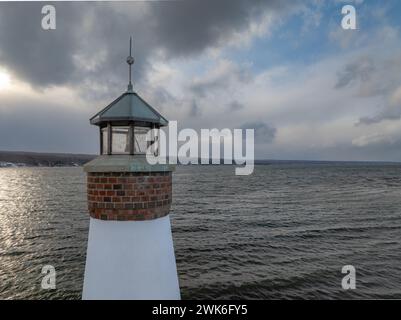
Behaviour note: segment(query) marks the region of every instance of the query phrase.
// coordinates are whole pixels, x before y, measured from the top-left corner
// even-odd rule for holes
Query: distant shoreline
[[[0,168],[9,167],[79,167],[97,157],[99,155],[87,154],[54,153],[27,152],[21,151],[0,151]],[[255,160],[255,165],[273,165],[277,164],[288,165],[299,165],[303,164],[316,165],[321,165],[328,164],[332,165],[337,163],[343,165],[348,163],[351,164],[359,164],[372,165],[376,164],[387,165],[401,165],[401,162],[391,161],[342,161],[332,160],[334,161],[326,160],[279,160],[268,159],[264,160]],[[210,159],[209,161],[209,165],[213,165]],[[221,159],[221,164],[223,164],[223,159]]]
[[[0,167],[77,167],[82,165],[96,157],[96,155],[80,154],[56,153],[43,153],[33,152],[11,151],[0,151]]]

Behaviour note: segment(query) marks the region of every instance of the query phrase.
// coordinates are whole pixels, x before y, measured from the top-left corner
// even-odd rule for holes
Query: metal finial
[[[132,65],[134,62],[134,58],[132,56],[132,37],[130,37],[130,44],[129,51],[129,55],[126,60],[129,66],[129,78],[128,91],[133,91],[133,87],[131,79],[131,73],[132,75],[131,69]]]

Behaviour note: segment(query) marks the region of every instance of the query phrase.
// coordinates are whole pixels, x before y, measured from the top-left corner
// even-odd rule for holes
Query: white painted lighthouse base
[[[94,299],[180,299],[180,294],[169,214],[167,216],[153,220],[143,221],[106,221],[90,218],[90,222],[84,282],[82,298],[85,300]]]

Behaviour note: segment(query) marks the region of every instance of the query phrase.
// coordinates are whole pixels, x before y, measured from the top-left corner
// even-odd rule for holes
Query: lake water
[[[173,182],[172,227],[182,299],[252,299],[275,298],[302,299],[329,298],[401,298],[401,166],[388,164],[339,164],[280,163],[256,166],[252,176],[235,176],[232,166],[179,166],[174,174]],[[81,299],[89,216],[86,210],[86,178],[81,168],[2,168],[0,172],[0,299]],[[53,265],[57,272],[57,290],[41,290],[41,267],[48,264]],[[350,264],[356,268],[356,289],[346,291],[341,288],[342,266]]]

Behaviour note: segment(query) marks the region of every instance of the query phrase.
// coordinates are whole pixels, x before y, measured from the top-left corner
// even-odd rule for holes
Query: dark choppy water
[[[268,166],[257,166],[252,176],[235,176],[233,167],[226,166],[178,167],[174,177],[174,198],[171,218],[182,298],[210,298],[215,299],[246,298],[251,299],[276,298],[401,298],[401,165],[333,164],[276,164]],[[0,168],[0,299],[79,299],[82,287],[89,216],[86,212],[85,177],[81,168]],[[353,264],[357,270],[357,290],[345,291],[341,289],[341,267],[347,264]],[[43,290],[40,286],[42,265],[53,264],[57,271],[57,290]]]

